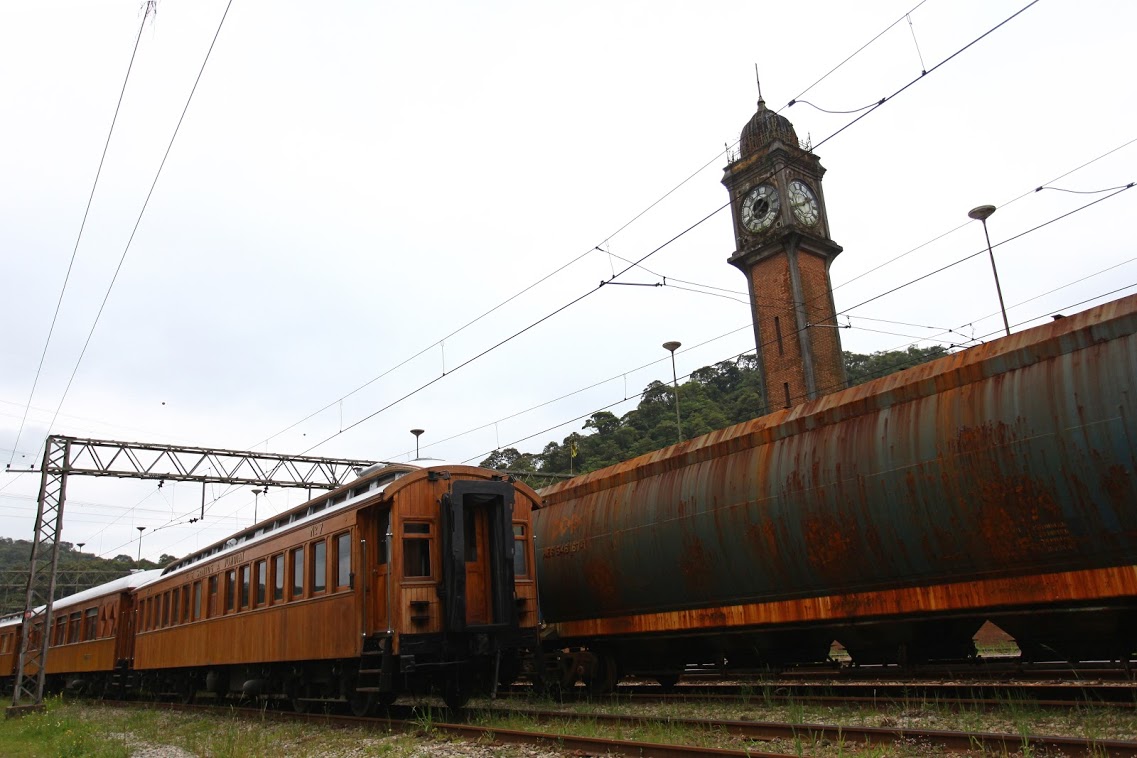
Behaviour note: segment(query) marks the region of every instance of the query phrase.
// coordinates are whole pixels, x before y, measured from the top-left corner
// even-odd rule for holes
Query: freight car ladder
[[[375,635],[364,638],[360,659],[360,665],[356,687],[356,692],[371,693],[384,693],[393,691],[393,657],[387,653],[392,638],[387,635]]]

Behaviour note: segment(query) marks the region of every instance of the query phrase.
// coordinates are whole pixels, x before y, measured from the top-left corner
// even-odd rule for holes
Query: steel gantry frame
[[[32,700],[36,708],[42,704],[55,589],[67,483],[70,475],[196,482],[203,484],[202,513],[204,517],[205,488],[206,483],[332,489],[346,483],[359,469],[372,465],[376,461],[303,456],[79,438],[55,435],[47,437],[42,463],[41,476],[12,706],[19,709],[21,698]]]

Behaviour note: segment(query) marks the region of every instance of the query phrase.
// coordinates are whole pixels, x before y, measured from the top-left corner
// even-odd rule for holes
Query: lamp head
[[[674,351],[681,347],[681,343],[677,341],[669,341],[664,343],[663,343],[662,347],[670,352],[674,353]]]
[[[968,213],[968,215],[971,219],[984,221],[992,215],[996,211],[996,207],[992,205],[982,205],[972,209]]]

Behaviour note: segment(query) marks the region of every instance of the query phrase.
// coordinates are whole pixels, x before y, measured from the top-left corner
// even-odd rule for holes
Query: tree
[[[849,386],[853,386],[948,355],[947,348],[938,345],[925,348],[912,345],[904,351],[881,351],[870,354],[843,353]]]
[[[636,408],[619,417],[607,411],[596,411],[585,421],[580,432],[573,431],[560,442],[551,441],[537,454],[522,453],[513,448],[495,452],[481,462],[483,466],[499,469],[531,471],[536,475],[570,473],[587,473],[675,443],[677,439],[675,408],[676,388],[664,382],[654,380],[645,387]],[[689,438],[759,417],[762,411],[761,386],[756,355],[748,354],[693,371],[689,381],[679,386],[678,391],[684,437]],[[939,346],[924,348],[913,346],[903,351],[883,351],[866,355],[846,352],[844,358],[850,386],[947,355],[947,350]],[[574,444],[577,452],[575,458],[570,455]]]

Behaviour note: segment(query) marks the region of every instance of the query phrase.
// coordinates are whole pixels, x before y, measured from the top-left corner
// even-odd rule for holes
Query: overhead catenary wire
[[[1089,208],[1098,203],[1118,195],[1125,191],[1127,186],[1105,197],[1095,200],[1069,212],[1064,213],[1045,222],[1037,225],[1006,240],[1008,242],[1044,228],[1060,220],[1067,218],[1080,211]],[[927,274],[919,276],[880,295],[865,301],[867,303],[903,288],[909,286],[950,268],[983,253],[987,252],[986,247],[977,253],[967,256]],[[586,418],[592,413],[586,413],[555,425],[547,429],[525,437],[507,445],[508,448],[539,435],[573,422],[582,418]],[[757,346],[760,349],[772,346],[777,340],[771,340]],[[907,335],[899,335],[902,336],[907,336],[911,339],[924,340],[926,341],[932,339],[927,337],[915,337]],[[629,397],[608,405],[601,409],[605,409],[626,401]],[[845,311],[837,312],[836,316],[846,315],[847,311],[852,309],[846,309]],[[799,328],[790,333],[797,334],[804,330]],[[819,325],[814,324],[809,324],[804,328],[812,328]],[[481,459],[493,452],[492,451],[482,454]],[[1114,292],[1121,291],[1129,287],[1124,287],[1114,291]],[[475,460],[477,456],[466,460]],[[681,378],[687,379],[689,374]],[[862,303],[857,306],[853,306],[854,308],[864,304]],[[839,325],[833,324],[834,328]],[[942,341],[949,342],[947,339]]]
[[[729,206],[728,201],[661,245],[631,264],[595,289],[589,290],[509,336],[474,355],[450,371],[445,372],[321,440],[303,452],[308,453],[360,424],[365,422],[433,385],[446,376],[454,373],[590,296],[601,288],[699,226]],[[926,73],[930,74],[957,57],[1040,1],[1033,0],[1025,6],[938,63]],[[884,99],[871,110],[858,116],[818,143],[823,144],[836,136],[909,88],[916,82],[925,79],[923,75],[901,87],[891,96]],[[784,170],[785,166],[780,166],[768,175],[767,179]]]
[[[730,149],[739,143],[735,140],[666,192],[607,235],[601,243],[592,246],[569,261],[521,289],[498,304],[453,330],[445,336],[424,347],[417,352],[311,413],[248,447],[254,449],[291,430],[303,423],[334,407],[345,399],[349,398],[436,347],[446,340],[464,331],[499,309],[596,251],[613,255],[601,247],[617,236],[705,170],[716,163],[725,155],[729,158]],[[916,5],[871,38],[799,93],[798,98],[802,97],[870,46],[886,33],[923,5],[928,0],[920,0]]]
[[[61,411],[105,308],[150,201],[184,120],[205,69],[226,19],[233,0],[229,0],[226,6],[178,120],[123,251],[96,314],[52,418],[48,425],[49,433]]]
[[[525,330],[522,330],[522,332],[519,332],[509,337],[493,346],[492,346],[481,353],[480,353],[473,358],[472,358],[468,361],[466,363],[460,364],[458,368],[460,368],[465,365],[468,365],[468,363],[473,361],[490,351],[497,348],[498,347],[508,341],[514,338],[525,331]],[[377,411],[364,418],[357,421],[355,423],[345,427],[344,431],[353,427],[374,416],[381,412],[386,408],[390,407],[390,405],[389,405],[384,408]],[[562,307],[567,307],[589,295],[596,290],[590,290],[590,291],[586,293],[576,300],[571,303],[567,304]],[[710,215],[714,215],[714,213],[716,213],[720,211],[724,208],[728,206],[725,205],[713,211]],[[431,384],[432,384],[442,377],[438,377],[430,382],[428,385],[424,385],[423,387],[419,388],[420,390]],[[415,390],[410,393],[399,400],[395,401],[396,403],[399,402],[406,397],[408,397],[412,394],[413,394],[419,390]],[[444,374],[442,375],[448,375],[453,373],[458,369],[450,369],[452,370],[448,371]],[[554,313],[555,314],[550,314],[546,316],[542,319],[540,320],[542,321],[556,314]],[[526,327],[526,330],[534,326],[538,323],[540,323],[540,321],[538,321],[528,327]],[[830,137],[825,139],[830,139],[831,137],[835,135],[830,135]],[[320,442],[322,443],[317,443],[317,446],[324,443]],[[958,52],[955,54],[958,55]],[[641,261],[643,260],[645,259],[641,259]],[[941,64],[938,65],[942,65],[942,62]],[[990,33],[989,31],[988,34]],[[647,257],[646,255],[645,258]],[[392,405],[394,404],[393,402]],[[332,435],[335,436],[337,435]],[[314,448],[309,448],[312,449]]]
[[[553,430],[588,417],[598,412],[612,408],[638,397],[638,395],[630,396],[625,392],[622,398],[599,408],[596,408],[590,411],[528,435],[506,444],[505,447],[509,448],[540,435],[545,434]],[[1057,221],[1068,218],[1078,212],[1086,209],[1120,194],[1127,190],[1121,189],[1109,195],[1092,201],[1083,205],[1078,208],[1060,215],[1050,220],[1035,226],[1008,239],[1005,242],[1020,238],[1026,235],[1047,227],[1051,224]],[[962,262],[970,259],[986,251],[985,249],[979,253],[966,256],[958,260],[954,263],[936,270],[936,271],[917,277],[904,284],[892,289],[881,295],[888,294],[902,288],[923,280],[927,278]],[[189,522],[185,522],[177,520],[171,520],[164,524],[151,530],[153,532],[180,525],[188,525]],[[137,540],[130,540],[117,547],[103,552],[104,555],[115,551],[134,543]],[[473,457],[465,460],[470,461],[484,458],[494,451],[487,451],[478,456]],[[772,340],[759,345],[758,348],[768,347],[774,343]],[[747,350],[734,356],[735,359],[752,352],[752,350]],[[188,518],[188,513],[178,517],[178,519]],[[797,333],[803,330],[798,328],[792,333]],[[686,379],[690,377],[690,374],[686,374],[682,378]],[[845,310],[835,315],[845,315]],[[629,270],[634,266],[630,265],[624,271]],[[804,328],[810,328],[817,325],[808,325]],[[749,325],[739,328],[742,329],[749,328]],[[649,257],[645,255],[641,261]],[[659,362],[666,359],[661,359],[654,362]],[[1122,291],[1126,287],[1115,291]],[[596,290],[589,290],[590,293]],[[488,424],[482,427],[488,426],[492,424]]]
[[[82,238],[117,121],[138,50],[141,36],[147,20],[156,11],[155,0],[149,0],[144,7],[143,17],[138,30],[130,58],[100,158],[63,282],[55,307],[32,385],[17,432],[8,466],[10,468],[19,444],[42,372],[47,353],[49,349],[80,244]]]

